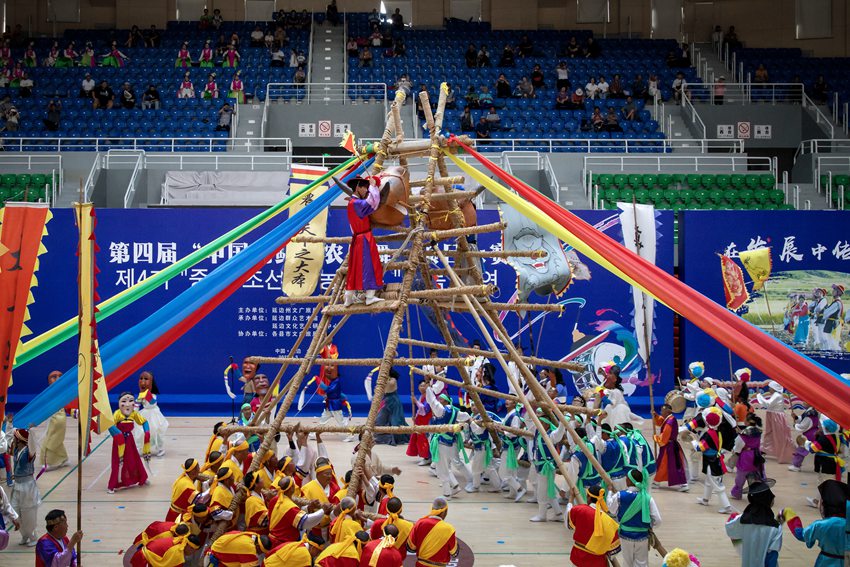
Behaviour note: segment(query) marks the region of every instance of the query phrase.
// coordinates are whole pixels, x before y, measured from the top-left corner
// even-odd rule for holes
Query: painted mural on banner
[[[685,211],[679,226],[683,227],[679,241],[683,277],[687,284],[720,304],[724,302],[723,276],[716,254],[725,256],[742,268],[749,297],[736,311],[744,319],[834,371],[844,374],[850,370],[850,312],[847,308],[848,295],[845,290],[850,287],[850,234],[846,213],[826,211]],[[730,375],[728,351],[693,325],[686,322],[683,327],[684,361],[701,360],[705,362],[707,375],[727,379]],[[762,286],[758,285],[758,274],[741,261],[741,252],[751,255],[748,263],[752,264],[753,250],[761,253],[762,272],[769,271],[769,276]],[[733,369],[748,365],[733,355]]]
[[[208,316],[144,367],[155,373],[161,391],[159,402],[167,412],[230,414],[230,402],[222,382],[222,370],[232,357],[237,361],[248,355],[286,356],[310,315],[313,305],[278,305],[273,301],[281,295],[281,276],[286,254],[283,250]],[[564,245],[573,273],[573,283],[561,297],[530,295],[529,302],[561,302],[565,307],[563,314],[533,312],[522,318],[515,312],[502,312],[503,322],[528,354],[586,364],[587,371],[564,377],[571,393],[596,384],[595,368],[611,360],[623,367],[624,387],[634,408],[646,408],[648,401],[646,370],[639,353],[632,289],[628,285]],[[107,298],[146,278],[256,214],[256,209],[105,210],[98,211],[98,238],[102,248],[98,259],[101,297]],[[49,252],[42,258],[42,274],[32,307],[32,330],[37,334],[76,314],[76,230],[70,210],[57,210],[45,243]],[[98,325],[99,334],[105,341],[140,321],[271,229],[272,221],[242,241],[235,242]],[[54,369],[65,371],[76,362],[76,346],[70,341],[15,370],[15,385],[10,392],[10,402],[15,409],[45,387],[47,374]],[[335,339],[341,356],[379,356],[386,341],[391,314],[353,317]],[[651,370],[662,392],[669,389],[673,380],[672,313],[659,305],[655,310]],[[484,261],[484,281],[500,288],[494,301],[509,302],[516,293],[516,271],[501,258]],[[656,212],[656,257],[659,267],[672,272],[673,256],[672,213]],[[367,401],[363,386],[368,368],[342,367],[343,388],[356,414],[365,414]],[[345,257],[347,245],[327,244],[316,294],[326,290]],[[619,242],[623,242],[618,211],[584,211],[579,216]],[[483,338],[469,314],[452,313],[450,324],[468,343]],[[439,340],[439,335],[418,307],[411,309],[413,335],[431,341]],[[331,209],[326,227],[329,236],[349,236],[344,209]],[[480,250],[501,250],[501,234],[491,233],[479,236]],[[319,414],[321,398],[308,390],[303,416]],[[407,368],[400,368],[399,392],[406,400],[410,389]],[[478,211],[480,224],[498,222],[497,210]],[[136,389],[137,372],[111,394]],[[507,392],[507,381],[499,369],[496,386]],[[386,273],[387,282],[401,281],[401,272]],[[278,368],[264,368],[260,371],[273,376]],[[413,356],[428,356],[417,347]],[[308,341],[303,342],[299,354],[306,352]],[[447,285],[445,277],[440,276],[437,285]],[[233,384],[238,397],[239,382]]]

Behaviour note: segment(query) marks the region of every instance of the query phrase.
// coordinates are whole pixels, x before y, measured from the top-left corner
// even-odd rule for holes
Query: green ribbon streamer
[[[352,166],[360,158],[352,157],[316,180],[297,193],[289,196],[279,203],[233,229],[175,263],[167,267],[131,288],[100,303],[97,307],[96,320],[100,322],[164,284],[171,279],[205,259],[220,249],[255,229],[276,215],[297,199],[329,180],[331,176],[336,175]],[[37,357],[77,334],[77,318],[75,317],[40,335],[23,344],[16,355],[15,369]]]
[[[517,470],[519,465],[517,459],[516,449],[513,444],[507,442],[506,460],[506,468],[511,471]]]

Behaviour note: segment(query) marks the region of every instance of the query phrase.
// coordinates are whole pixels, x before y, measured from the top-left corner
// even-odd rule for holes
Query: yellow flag
[[[772,268],[772,264],[770,246],[753,250],[740,252],[739,258],[753,281],[753,291],[757,291],[761,289],[770,276]]]
[[[289,297],[304,297],[312,295],[317,286],[325,259],[325,248],[322,242],[296,242],[297,238],[287,243],[282,278],[282,292]],[[326,168],[304,165],[294,165],[290,177],[290,194],[295,194],[327,172]],[[328,213],[327,207],[313,218],[301,231],[298,236],[324,237],[326,233]],[[294,203],[290,209],[290,216],[295,214],[325,192],[328,188],[328,183],[317,187]]]

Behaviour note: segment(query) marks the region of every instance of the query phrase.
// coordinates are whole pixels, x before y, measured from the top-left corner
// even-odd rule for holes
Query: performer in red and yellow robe
[[[150,542],[137,551],[130,561],[131,567],[183,567],[186,562],[186,554],[198,549],[194,542],[188,538],[183,536],[179,537],[159,538]]]
[[[268,553],[271,549],[271,544],[268,536],[259,536],[250,532],[241,532],[233,531],[225,534],[220,537],[212,544],[207,553],[218,561],[217,567],[255,567],[259,565],[258,555]]]
[[[264,487],[259,473],[247,473],[244,478],[244,486],[248,491],[248,495],[244,503],[246,532],[247,531],[264,535],[268,535],[269,527],[269,512],[265,502],[262,496],[262,491]]]
[[[383,538],[371,541],[364,546],[361,554],[360,567],[402,567],[405,558],[395,545],[395,539],[391,536],[384,536]]]
[[[316,567],[359,567],[361,554],[363,545],[368,541],[368,535],[364,532],[358,532],[357,536],[351,536],[340,542],[329,545],[316,559],[315,564]]]
[[[569,528],[574,530],[573,538],[574,542],[570,557],[570,562],[579,567],[608,567],[607,554],[619,548],[618,523],[607,514],[607,507],[604,496],[605,490],[598,486],[592,486],[587,491],[588,504],[573,505],[568,512],[568,518]]]
[[[345,497],[341,500],[340,507],[340,514],[331,522],[329,531],[331,543],[338,543],[354,535],[363,529],[360,523],[352,517],[357,508],[356,504],[353,498]]]
[[[306,532],[318,525],[326,518],[324,510],[320,509],[311,513],[305,512],[292,501],[294,491],[297,487],[292,477],[285,477],[279,482],[280,494],[272,499],[269,507],[270,511],[269,518],[269,535],[275,545],[301,540],[301,530]]]
[[[318,555],[321,551],[321,546],[317,543],[309,539],[304,539],[296,541],[282,544],[272,549],[263,562],[262,567],[313,567],[314,557]]]
[[[372,234],[369,216],[378,209],[380,202],[380,192],[377,186],[362,178],[356,178],[350,183],[353,194],[349,199],[347,214],[352,233],[349,255],[349,262],[346,283],[345,304],[350,305],[359,301],[356,292],[362,290],[366,291],[365,304],[371,304],[382,300],[374,296],[375,291],[383,288],[383,271],[376,242]]]
[[[384,525],[395,525],[399,532],[395,539],[395,547],[401,551],[406,551],[408,539],[414,523],[401,517],[402,507],[402,502],[396,496],[387,501],[386,518],[379,518],[374,521],[370,529],[370,535],[371,539],[380,539],[383,534]]]
[[[409,535],[407,545],[410,550],[417,554],[416,567],[443,567],[448,564],[453,556],[457,554],[458,547],[454,528],[445,519],[448,507],[447,502],[441,498],[437,498],[434,502],[428,515],[422,518],[415,523]]]
[[[172,487],[171,502],[170,508],[166,516],[166,521],[175,521],[183,514],[190,510],[199,493],[194,483],[197,479],[200,471],[200,465],[195,459],[191,458],[184,462],[183,467],[183,472],[174,483]]]

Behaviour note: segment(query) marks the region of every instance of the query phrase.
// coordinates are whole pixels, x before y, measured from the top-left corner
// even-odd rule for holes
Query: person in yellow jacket
[[[231,525],[235,525],[237,520],[230,508],[235,491],[234,473],[232,469],[222,467],[218,472],[214,481],[214,485],[211,489],[211,499],[209,507],[210,513],[214,521],[230,521]]]
[[[170,508],[166,516],[166,521],[176,521],[183,514],[190,510],[195,501],[200,494],[196,487],[195,483],[200,473],[200,466],[196,459],[190,458],[185,461],[182,468],[182,473],[173,484],[172,488]]]
[[[360,531],[355,534],[339,542],[330,545],[315,559],[315,567],[359,567],[362,550],[363,546],[369,541],[369,535],[364,531]]]
[[[262,491],[264,487],[262,478],[259,472],[248,472],[244,478],[244,487],[247,492],[247,496],[244,503],[246,531],[250,531],[259,534],[268,535],[269,519],[269,511],[262,495]]]
[[[207,553],[207,564],[211,567],[258,567],[264,559],[265,555],[271,551],[271,542],[267,536],[262,536],[249,532],[232,531],[220,536],[210,547]]]
[[[331,544],[340,542],[364,529],[357,519],[358,515],[356,501],[350,497],[343,497],[340,503],[338,516],[331,522],[329,531]]]
[[[284,543],[272,549],[264,561],[261,567],[313,567],[314,561],[324,549],[325,543],[323,539],[312,534],[307,534],[300,540],[292,542]]]

